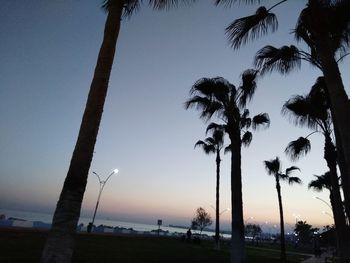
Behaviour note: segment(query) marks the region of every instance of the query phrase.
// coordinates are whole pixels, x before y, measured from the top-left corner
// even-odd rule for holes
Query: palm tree
[[[285,237],[284,228],[283,206],[282,203],[281,190],[280,181],[283,180],[287,180],[289,184],[297,183],[299,184],[301,183],[301,179],[297,177],[292,177],[290,176],[291,172],[295,171],[296,170],[300,170],[297,166],[292,166],[286,169],[284,173],[281,172],[281,163],[278,157],[274,159],[269,161],[264,161],[264,164],[267,171],[269,175],[273,175],[275,177],[277,194],[278,194],[278,198],[280,217],[280,222],[281,244],[281,261],[285,261],[286,259]]]
[[[72,156],[68,171],[56,208],[53,218],[52,226],[43,251],[41,262],[70,262],[73,251],[74,243],[74,236],[80,214],[81,206],[86,186],[88,173],[93,156],[94,148],[101,119],[114,57],[116,45],[120,28],[120,22],[123,16],[129,16],[140,7],[142,0],[105,0],[102,5],[107,12],[107,17],[104,30],[104,35],[91,84],[89,93],[76,144]],[[195,0],[151,0],[147,3],[157,10],[164,9],[175,6],[180,2],[192,2]]]
[[[212,137],[207,137],[204,141],[200,140],[195,144],[195,148],[198,147],[196,146],[201,147],[206,154],[212,154],[210,153],[216,154],[216,208],[215,206],[216,213],[215,236],[215,240],[216,248],[220,250],[220,243],[219,245],[220,239],[220,223],[219,218],[220,214],[219,201],[219,196],[220,174],[220,161],[221,163],[220,152],[224,144],[224,131],[221,129],[215,129],[213,132]]]
[[[308,95],[304,96],[295,96],[284,104],[282,112],[289,115],[294,124],[308,127],[314,130],[313,134],[319,131],[322,133],[325,139],[324,152],[324,158],[329,169],[329,178],[331,185],[330,189],[333,203],[332,206],[334,210],[334,217],[336,226],[336,230],[339,234],[337,236],[339,247],[339,253],[342,258],[347,258],[346,254],[349,249],[345,249],[350,245],[347,240],[346,233],[346,220],[340,192],[339,182],[337,172],[336,150],[331,138],[332,130],[332,122],[329,109],[329,105],[325,90],[326,90],[324,77],[319,77]],[[289,143],[285,151],[294,161],[302,155],[308,153],[311,148],[310,142],[308,138],[310,134],[306,138],[302,137]]]
[[[344,187],[343,189],[346,205],[350,207],[350,123],[347,116],[350,116],[350,109],[349,100],[344,88],[339,69],[338,62],[348,55],[345,51],[349,48],[350,42],[350,16],[348,15],[350,11],[350,1],[346,0],[328,1],[318,0],[308,0],[305,9],[301,12],[294,32],[295,36],[298,41],[304,41],[310,49],[310,53],[299,50],[294,46],[285,46],[278,48],[267,46],[260,50],[257,54],[255,62],[258,67],[263,73],[276,70],[283,74],[286,74],[296,67],[300,66],[300,61],[305,60],[320,68],[324,76],[327,87],[327,93],[329,97],[333,122],[335,129],[336,143],[340,168],[344,178],[342,179]],[[268,9],[263,6],[258,8],[255,14],[250,16],[244,17],[236,20],[227,27],[226,31],[232,47],[236,49],[245,44],[248,40],[252,40],[271,31],[277,30],[277,19],[275,14],[271,12],[271,9],[288,0],[283,0]],[[215,4],[228,4],[233,1],[228,0],[217,0]],[[250,1],[255,3],[260,1]]]
[[[222,77],[210,78],[203,78],[197,81],[192,87],[190,92],[191,97],[185,104],[186,109],[193,107],[200,111],[200,117],[206,121],[210,120],[215,115],[223,121],[223,124],[211,123],[206,130],[221,128],[228,134],[231,143],[229,147],[231,154],[231,203],[232,207],[231,212],[232,219],[231,224],[232,229],[231,252],[231,262],[244,262],[245,257],[244,248],[244,235],[243,212],[241,170],[241,145],[248,146],[252,139],[252,133],[248,130],[252,127],[255,131],[260,126],[264,127],[269,127],[269,116],[265,113],[259,114],[250,119],[249,114],[249,110],[245,107],[251,99],[256,88],[256,84],[255,80],[258,72],[254,70],[246,70],[242,75],[242,84],[237,88]]]

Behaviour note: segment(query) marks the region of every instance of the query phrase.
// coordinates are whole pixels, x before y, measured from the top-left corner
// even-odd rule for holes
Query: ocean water
[[[12,217],[26,220],[31,221],[40,221],[46,223],[51,223],[53,215],[51,214],[34,212],[26,211],[13,210],[3,209],[0,208],[0,214],[5,214],[6,218]],[[144,224],[137,223],[131,222],[126,222],[113,220],[103,219],[96,217],[94,223],[96,226],[101,225],[105,225],[114,227],[131,228],[137,231],[150,231],[158,229],[158,225]],[[182,228],[165,226],[161,226],[161,230],[168,231],[171,233],[181,233],[185,234],[188,229]],[[87,225],[93,219],[89,218],[81,217],[79,220],[79,224]],[[203,231],[202,234],[206,234],[209,236],[213,236],[214,234],[213,232]],[[230,235],[223,234],[225,238],[229,238]]]

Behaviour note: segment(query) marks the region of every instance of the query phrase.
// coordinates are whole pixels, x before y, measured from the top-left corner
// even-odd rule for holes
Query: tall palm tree
[[[229,147],[231,151],[231,203],[232,207],[231,212],[232,219],[231,224],[232,229],[231,246],[231,262],[244,262],[245,258],[244,247],[244,234],[243,213],[241,169],[241,145],[248,146],[252,139],[252,133],[248,130],[252,127],[255,131],[258,127],[269,127],[269,116],[265,113],[259,114],[250,119],[249,114],[249,110],[245,107],[251,99],[256,88],[256,84],[255,80],[258,72],[254,70],[246,70],[242,75],[242,84],[237,88],[222,77],[210,78],[203,78],[197,81],[192,87],[190,92],[191,96],[189,100],[184,104],[186,108],[194,107],[200,111],[200,117],[206,121],[212,119],[215,115],[222,120],[223,124],[210,123],[207,130],[222,128],[228,135],[231,143]]]
[[[301,179],[297,177],[291,177],[290,175],[293,171],[297,170],[301,170],[298,167],[294,166],[292,166],[286,169],[284,173],[282,173],[281,164],[281,163],[278,157],[276,157],[276,158],[269,161],[264,161],[264,163],[266,170],[269,175],[273,175],[275,178],[277,194],[278,194],[278,198],[280,217],[280,222],[281,244],[281,260],[284,261],[286,260],[285,236],[284,227],[284,222],[283,209],[281,191],[280,181],[288,181],[289,184],[297,183],[299,184],[301,183]]]
[[[327,99],[324,77],[319,77],[309,93],[305,96],[295,96],[284,104],[282,111],[284,114],[288,114],[291,119],[296,125],[309,127],[315,131],[312,134],[319,131],[322,133],[325,139],[324,150],[324,158],[329,169],[329,178],[331,185],[330,192],[331,190],[334,211],[334,215],[336,230],[339,234],[337,236],[339,247],[339,255],[343,258],[347,258],[349,256],[346,247],[350,247],[347,235],[346,219],[342,202],[337,171],[336,150],[331,138],[332,130],[332,122],[329,109],[328,97]],[[307,138],[302,137],[290,143],[287,147],[285,152],[294,160],[307,153],[311,148],[310,140]]]
[[[222,150],[224,143],[224,130],[222,129],[215,129],[214,131],[213,129],[212,137],[207,137],[204,141],[200,140],[196,142],[195,147],[201,147],[206,154],[216,154],[216,205],[215,210],[216,214],[215,231],[215,244],[217,249],[220,249],[220,215],[219,198],[220,176],[220,164],[221,160],[220,155],[220,151]]]
[[[338,62],[348,55],[345,51],[349,48],[350,42],[350,1],[346,0],[339,0],[335,1],[329,0],[308,0],[305,9],[301,12],[296,26],[294,31],[297,41],[304,41],[308,46],[310,50],[310,54],[298,49],[294,46],[278,48],[267,46],[262,49],[257,53],[256,64],[263,72],[267,72],[276,70],[284,74],[288,73],[297,66],[300,66],[300,60],[303,59],[320,68],[324,76],[327,87],[327,93],[330,99],[332,117],[335,129],[336,143],[340,168],[343,172],[343,189],[346,205],[350,207],[350,122],[347,120],[350,115],[350,108],[348,96],[345,91],[338,66]],[[246,41],[252,40],[271,31],[276,31],[278,25],[276,15],[270,10],[288,0],[282,0],[269,9],[263,6],[259,7],[255,14],[235,20],[226,29],[227,34],[233,48],[237,49],[248,42]],[[215,4],[229,4],[233,1],[227,0],[217,0]],[[257,3],[260,1],[250,1]]]
[[[88,173],[93,156],[94,148],[101,119],[114,57],[116,45],[120,28],[120,22],[123,16],[129,16],[141,6],[142,0],[104,0],[103,6],[107,13],[107,17],[104,30],[104,34],[91,84],[89,93],[78,136],[71,160],[67,175],[59,198],[53,218],[52,226],[43,251],[41,262],[70,262],[72,256],[74,244],[74,235],[80,214],[81,206],[86,186]],[[148,0],[148,4],[157,10],[164,9],[175,6],[180,2],[192,2],[195,0]]]

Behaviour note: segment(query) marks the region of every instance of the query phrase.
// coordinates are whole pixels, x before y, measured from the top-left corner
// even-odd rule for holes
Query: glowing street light
[[[100,176],[95,172],[93,172],[97,177],[99,181],[99,192],[96,204],[92,221],[90,227],[88,227],[88,232],[91,232],[92,228],[92,227],[94,223],[95,218],[99,203],[101,196],[103,190],[105,185],[109,179],[113,174],[117,174],[119,171],[118,169],[114,169],[110,175],[108,176],[106,180],[101,180]]]

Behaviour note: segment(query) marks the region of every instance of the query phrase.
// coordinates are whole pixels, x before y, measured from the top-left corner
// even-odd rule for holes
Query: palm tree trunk
[[[231,213],[232,221],[231,226],[232,230],[231,243],[231,252],[230,263],[238,263],[245,262],[245,245],[244,234],[243,211],[242,191],[241,172],[241,148],[240,137],[239,135],[235,136],[230,135],[231,144],[232,148],[231,157],[231,200],[232,208]]]
[[[279,181],[277,177],[276,178],[276,186],[278,197],[279,206],[280,218],[280,235],[281,253],[281,261],[285,261],[286,259],[286,254],[285,239],[284,222],[283,209],[281,193],[281,189]]]
[[[327,82],[325,70],[323,70],[326,79],[327,89],[331,103],[331,109],[333,122],[335,131],[337,152],[338,156],[341,173],[345,203],[347,214],[350,214],[350,175],[348,171],[350,171],[350,149],[347,148],[350,147],[350,122],[348,118],[350,115],[350,109],[347,95],[344,90],[341,92],[338,91],[338,93],[343,93],[342,96],[338,96],[337,89],[340,84],[343,90],[344,89],[339,70],[338,66],[333,57],[333,66],[337,68],[332,72],[337,74],[327,74],[331,79]],[[333,85],[328,83],[332,81],[332,75],[337,79],[338,84],[337,86],[334,81]],[[346,97],[344,99],[346,103],[341,103],[341,98],[339,103],[337,102],[339,97]],[[346,134],[345,135],[343,129],[346,129]],[[333,90],[336,90],[334,93]],[[349,145],[346,144],[349,142]]]
[[[105,99],[107,92],[109,79],[114,57],[116,45],[120,28],[120,22],[123,9],[123,1],[111,1],[105,26],[104,35],[88,97],[77,140],[68,171],[56,208],[54,215],[51,229],[42,254],[41,262],[70,262],[73,253],[75,232],[80,215],[81,206],[87,182],[88,173],[92,159],[95,144],[102,115]]]
[[[350,259],[350,252],[348,248],[350,247],[350,237],[348,237],[347,230],[345,215],[341,197],[336,165],[336,157],[335,148],[331,140],[330,134],[325,134],[325,138],[324,157],[327,161],[327,165],[330,170],[331,187],[330,191],[331,191],[330,197],[336,229],[336,235],[337,239],[338,251],[339,256],[343,259]]]
[[[346,195],[349,194],[350,194],[350,191],[343,190],[346,189],[350,189],[350,183],[348,175],[349,174],[345,165],[344,155],[339,153],[343,152],[342,147],[341,149],[341,144],[340,142],[336,149],[337,153],[337,156],[341,177],[342,186],[344,198],[345,200],[345,205],[344,203],[345,210],[347,217],[348,224],[350,224],[350,196]]]
[[[216,249],[220,250],[220,217],[219,219],[220,215],[219,196],[220,175],[220,161],[221,163],[220,154],[220,149],[217,149],[216,166],[216,218],[215,233],[215,237]]]
[[[334,51],[331,47],[331,41],[328,36],[326,22],[329,21],[321,10],[319,0],[309,0],[312,13],[312,23],[313,32],[312,32],[316,47],[321,63],[323,74],[325,78],[326,84],[331,106],[332,117],[335,130],[336,142],[340,162],[339,163],[340,166],[345,166],[340,170],[348,172],[345,174],[341,173],[342,181],[347,185],[343,189],[346,206],[348,212],[350,209],[350,130],[350,120],[349,122],[350,110],[349,100],[345,91],[338,65],[335,59]]]

